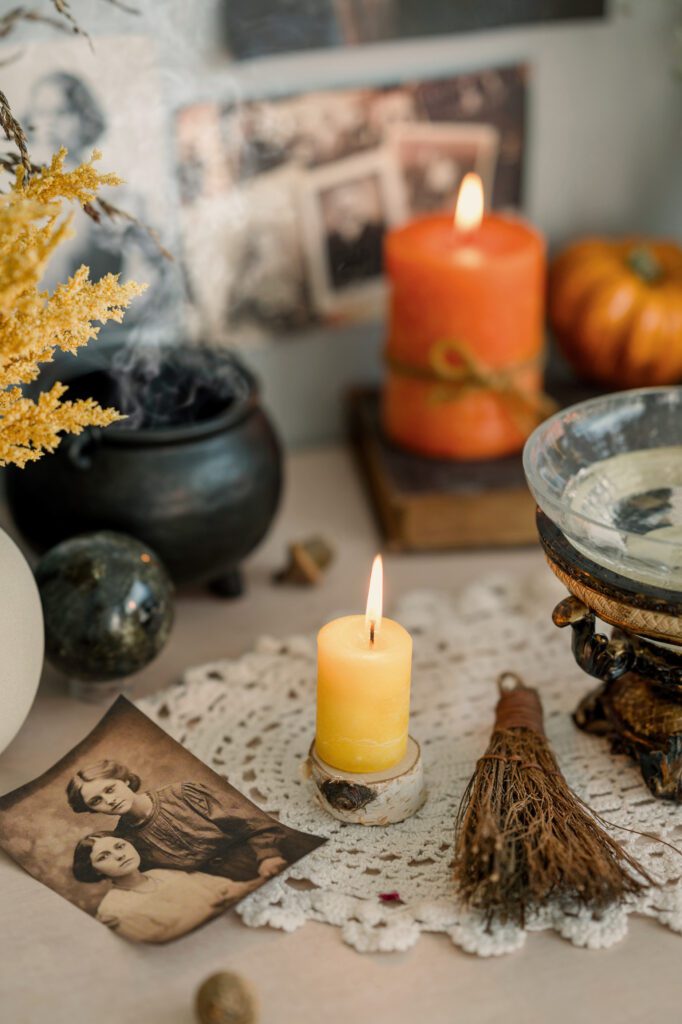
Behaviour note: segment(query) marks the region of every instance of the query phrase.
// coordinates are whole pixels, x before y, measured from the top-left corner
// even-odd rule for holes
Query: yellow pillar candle
[[[334,768],[355,773],[372,773],[386,770],[399,763],[406,751],[408,734],[412,649],[411,635],[397,622],[381,617],[381,560],[378,555],[373,568],[366,615],[348,616],[331,621],[318,633],[318,667],[316,748],[319,757]]]

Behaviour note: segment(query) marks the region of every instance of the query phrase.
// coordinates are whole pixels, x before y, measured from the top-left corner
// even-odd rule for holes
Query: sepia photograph
[[[403,221],[405,214],[403,184],[389,152],[381,149],[309,172],[302,178],[301,193],[302,220],[314,304],[318,310],[331,316],[352,310],[358,316],[362,310],[370,311],[382,297],[382,256],[383,238],[388,228]]]
[[[382,306],[381,253],[385,231],[413,216],[452,210],[463,174],[473,170],[482,178],[488,207],[518,207],[522,198],[527,72],[525,64],[397,84],[313,92],[269,99],[190,104],[177,112],[175,125],[177,173],[180,184],[183,258],[195,316],[201,333],[241,347],[289,338],[312,328],[374,317]]]
[[[0,798],[0,846],[29,873],[124,938],[145,943],[163,943],[182,936],[212,919],[323,843],[322,839],[290,829],[263,811],[176,742],[125,698],[120,697],[92,732],[79,745],[36,780]]]
[[[487,198],[491,195],[499,147],[499,133],[493,126],[482,124],[444,124],[404,123],[391,127],[390,144],[405,181],[410,215],[435,212],[454,207],[459,186],[465,174],[475,172],[480,176]]]
[[[532,78],[531,70],[527,64],[505,67],[491,67],[444,78],[434,78],[414,83],[414,101],[420,112],[419,122],[424,124],[454,126],[486,126],[496,132],[498,141],[494,170],[486,198],[490,208],[517,208],[522,204],[523,195],[526,136],[526,113]]]
[[[191,204],[203,198],[222,196],[231,183],[224,151],[219,112],[215,103],[207,102],[182,109],[177,116],[176,127],[178,185],[182,204]]]
[[[366,89],[314,91],[303,95],[229,105],[221,115],[221,130],[233,182],[240,182],[290,163],[300,167],[311,168],[337,161],[374,147],[381,142],[381,132],[367,114],[373,91]]]
[[[207,337],[224,338],[246,345],[308,328],[319,319],[313,308],[298,213],[298,203],[302,171],[288,165],[215,195],[210,193],[182,207],[180,215],[183,228],[183,254],[194,307],[200,311],[202,334]]]

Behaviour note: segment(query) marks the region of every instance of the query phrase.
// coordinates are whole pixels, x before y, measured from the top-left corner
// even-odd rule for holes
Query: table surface
[[[292,934],[245,927],[233,911],[167,947],[142,947],[120,941],[0,854],[0,1019],[15,1024],[140,1024],[191,1024],[193,991],[208,974],[221,969],[234,970],[249,978],[258,993],[262,1024],[341,1024],[354,1019],[407,1024],[419,1019],[432,1024],[483,1024],[505,1020],[505,1024],[640,1023],[646,1019],[680,1020],[678,971],[682,949],[679,937],[647,919],[631,919],[629,936],[617,947],[601,952],[579,950],[552,933],[530,935],[522,952],[486,961],[462,953],[443,935],[426,935],[407,953],[361,955],[344,944],[336,928],[311,922]],[[371,559],[381,543],[349,454],[340,447],[298,454],[289,459],[284,504],[270,536],[246,566],[248,595],[229,603],[197,591],[179,597],[174,632],[164,653],[135,680],[134,698],[177,680],[186,666],[246,652],[260,633],[283,634],[313,630],[340,609],[361,607]],[[47,669],[28,721],[0,759],[0,792],[6,792],[41,773],[84,736],[104,710],[68,698],[62,681]],[[539,549],[518,551],[386,556],[387,601],[414,587],[458,588],[478,574],[502,568],[522,573],[543,566]],[[321,531],[334,543],[339,556],[319,588],[279,588],[270,583],[271,572],[282,564],[286,542]]]

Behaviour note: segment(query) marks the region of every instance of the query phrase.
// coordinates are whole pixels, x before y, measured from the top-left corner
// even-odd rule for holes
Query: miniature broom
[[[505,673],[497,680],[501,695],[497,705],[495,725],[487,751],[480,760],[464,794],[456,817],[455,876],[464,903],[485,913],[489,921],[512,921],[523,926],[527,912],[551,898],[560,903],[574,902],[596,911],[643,891],[653,880],[636,860],[602,828],[598,817],[572,792],[564,778],[544,734],[542,707],[538,693],[511,673]],[[504,688],[507,679],[516,683],[512,689]]]

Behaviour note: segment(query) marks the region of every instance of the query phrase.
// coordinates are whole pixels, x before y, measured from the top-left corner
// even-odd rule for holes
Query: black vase
[[[65,436],[56,452],[20,470],[10,467],[6,472],[8,504],[17,527],[30,545],[40,552],[69,537],[98,530],[114,530],[136,537],[157,551],[176,585],[206,583],[226,597],[241,593],[240,563],[264,537],[277,509],[282,483],[282,450],[272,426],[259,403],[256,379],[230,355],[231,370],[239,373],[240,391],[227,397],[213,394],[207,402],[204,382],[201,405],[194,418],[175,425],[129,426],[127,421],[102,430],[85,430],[80,436]],[[99,369],[69,380],[69,397],[94,396],[99,402],[121,407],[119,387],[108,371]]]

